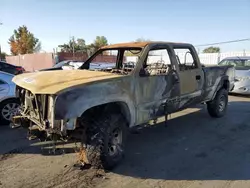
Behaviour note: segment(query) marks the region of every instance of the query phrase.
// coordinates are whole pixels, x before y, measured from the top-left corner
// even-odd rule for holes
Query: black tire
[[[95,168],[103,168],[106,170],[110,170],[114,168],[123,159],[124,155],[127,132],[128,127],[127,126],[126,120],[122,115],[117,113],[109,114],[106,113],[105,115],[98,119],[94,121],[88,122],[88,126],[86,131],[86,135],[87,141],[86,139],[85,150],[87,159],[89,164],[90,164]],[[116,133],[117,131],[117,135],[115,135]]]
[[[219,118],[225,115],[227,109],[228,103],[228,91],[223,88],[216,93],[216,94],[215,98],[211,101],[207,102],[207,108],[208,112],[211,117]]]
[[[6,119],[6,116],[3,114],[5,114],[3,110],[5,109],[8,104],[15,104],[19,106],[20,104],[19,100],[14,98],[12,99],[7,99],[1,102],[0,105],[0,126],[3,125],[8,124],[10,123],[10,119]]]

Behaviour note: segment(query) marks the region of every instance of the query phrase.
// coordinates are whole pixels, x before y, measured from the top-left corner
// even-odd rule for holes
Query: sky
[[[104,36],[107,38],[109,43],[131,42],[141,37],[147,39],[159,41],[187,42],[195,45],[250,38],[250,0],[148,0],[122,0],[37,0],[0,0],[0,20],[3,24],[0,27],[0,44],[3,51],[10,53],[8,40],[15,29],[22,25],[26,25],[30,31],[42,42],[42,51],[51,52],[60,44],[67,43],[72,36],[85,39],[87,44],[93,42],[97,35]],[[250,50],[250,41],[220,45],[221,51],[235,51]]]

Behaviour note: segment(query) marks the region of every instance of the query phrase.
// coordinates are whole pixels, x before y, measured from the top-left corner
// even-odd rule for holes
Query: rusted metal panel
[[[67,88],[78,86],[89,83],[117,77],[121,77],[121,75],[114,74],[106,72],[95,71],[81,70],[58,70],[54,71],[50,71],[30,73],[28,75],[24,74],[20,74],[14,77],[13,80],[16,84],[22,87],[26,88],[35,94],[57,94],[63,90]]]
[[[147,45],[151,43],[152,42],[132,42],[130,43],[123,43],[108,45],[101,48],[102,49],[106,49],[110,48],[110,49],[114,48],[129,47],[141,48],[146,46]]]
[[[148,41],[144,42],[137,42],[123,43],[119,43],[105,46],[100,49],[105,49],[120,48],[124,48],[128,47],[133,48],[142,48],[148,46],[146,45],[155,44],[167,44],[165,43],[174,44],[179,44],[188,45],[190,44],[180,43],[167,42],[161,41]]]
[[[38,53],[34,54],[29,54],[14,56],[7,56],[6,58],[6,62],[10,64],[21,66],[27,71],[33,72],[33,71],[41,69],[48,68],[52,67],[55,63],[54,61],[53,54],[51,53]]]
[[[201,68],[197,53],[194,58],[198,64],[197,70],[191,71],[186,71],[187,76],[181,76],[181,72],[178,67],[178,63],[174,53],[171,50],[172,45],[186,46],[185,44],[161,43],[161,48],[164,47],[170,49],[171,55],[171,61],[172,67],[168,73],[143,76],[140,76],[139,73],[142,68],[147,57],[149,50],[154,48],[159,43],[150,43],[143,51],[133,71],[129,75],[100,72],[95,72],[87,70],[62,71],[42,72],[25,76],[19,75],[14,80],[18,85],[30,90],[34,93],[55,94],[55,103],[53,106],[54,116],[56,120],[73,119],[81,116],[86,110],[99,105],[115,102],[120,102],[126,105],[128,110],[130,126],[134,126],[148,121],[157,117],[165,115],[182,109],[190,105],[199,103],[205,101],[211,100],[218,88],[222,86],[224,77],[226,79],[226,72],[230,67],[220,67],[218,66],[206,68]],[[201,82],[189,82],[188,79],[195,79],[196,72],[202,77]],[[177,75],[179,82],[175,80]],[[184,86],[179,83],[183,82]]]

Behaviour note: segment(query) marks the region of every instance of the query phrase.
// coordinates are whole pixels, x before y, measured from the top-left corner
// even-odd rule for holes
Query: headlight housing
[[[236,81],[245,81],[249,80],[250,82],[250,77],[246,76],[247,77],[236,77]]]

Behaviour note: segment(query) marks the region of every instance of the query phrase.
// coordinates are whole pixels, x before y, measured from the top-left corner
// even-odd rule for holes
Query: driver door
[[[175,62],[170,60],[170,50],[167,49],[167,47],[163,48],[161,47],[149,51],[145,60],[143,64],[143,68],[136,79],[135,88],[137,111],[137,124],[145,123],[152,119],[159,117],[176,110],[178,107],[178,99],[180,95],[180,86],[178,80],[178,76],[175,70]]]

